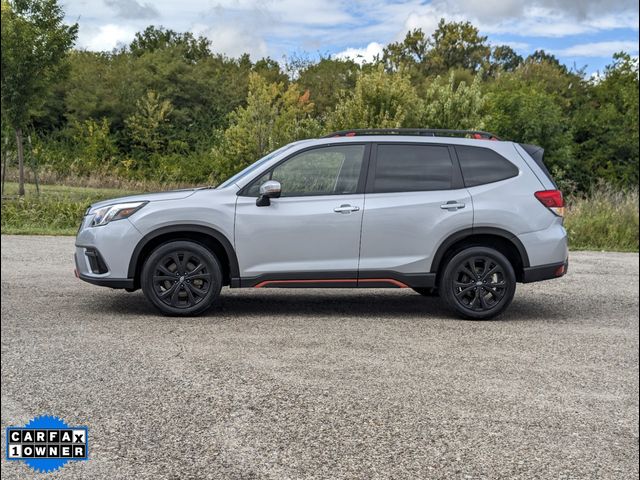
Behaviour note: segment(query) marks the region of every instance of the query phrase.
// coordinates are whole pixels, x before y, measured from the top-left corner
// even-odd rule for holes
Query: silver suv
[[[551,279],[565,275],[568,265],[567,235],[563,225],[563,199],[542,161],[542,148],[502,140],[487,132],[413,129],[357,130],[336,132],[324,138],[294,142],[267,155],[217,187],[196,188],[122,198],[95,203],[87,210],[77,235],[75,256],[76,276],[90,283],[133,291],[141,287],[148,300],[166,315],[196,315],[206,310],[217,299],[222,287],[390,288],[410,288],[425,296],[437,295],[463,318],[489,319],[503,312],[513,300],[516,284]]]

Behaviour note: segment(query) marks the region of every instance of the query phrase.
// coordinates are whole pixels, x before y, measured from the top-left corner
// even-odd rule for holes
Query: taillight
[[[545,207],[549,208],[552,212],[561,217],[565,216],[564,215],[564,202],[562,192],[558,190],[547,190],[535,192],[535,196]]]

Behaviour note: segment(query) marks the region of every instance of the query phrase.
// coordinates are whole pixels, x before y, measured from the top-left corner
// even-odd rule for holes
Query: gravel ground
[[[223,290],[219,304],[201,318],[179,319],[158,316],[139,291],[132,294],[87,285],[72,276],[72,237],[2,237],[2,479],[34,477],[24,463],[4,461],[4,426],[23,424],[35,415],[54,414],[71,424],[89,426],[90,461],[70,463],[48,478],[132,478],[141,479],[230,478],[428,478],[432,479],[507,478],[638,478],[638,254],[573,252],[569,274],[561,280],[519,286],[515,301],[501,319],[489,322],[458,321],[437,301],[403,290]]]

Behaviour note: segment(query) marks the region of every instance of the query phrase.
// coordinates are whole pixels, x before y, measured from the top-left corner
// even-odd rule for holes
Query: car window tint
[[[517,176],[519,172],[518,168],[502,156],[493,150],[487,148],[467,146],[455,146],[460,164],[464,181],[466,187],[471,187],[503,180]]]
[[[452,184],[453,167],[447,146],[425,145],[391,145],[379,145],[377,149],[376,166],[373,189],[374,193],[439,190],[450,189]]]
[[[270,179],[280,182],[282,189],[281,197],[320,195],[345,194],[356,193],[365,149],[365,145],[345,145],[341,146],[322,147],[305,151],[287,160],[256,180],[247,191],[247,196],[258,196],[260,184]]]

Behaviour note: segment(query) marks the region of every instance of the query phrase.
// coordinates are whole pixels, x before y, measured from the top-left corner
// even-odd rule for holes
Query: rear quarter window
[[[471,187],[496,182],[517,176],[519,172],[518,168],[505,158],[496,152],[488,148],[467,146],[455,146],[461,168],[465,186]]]

